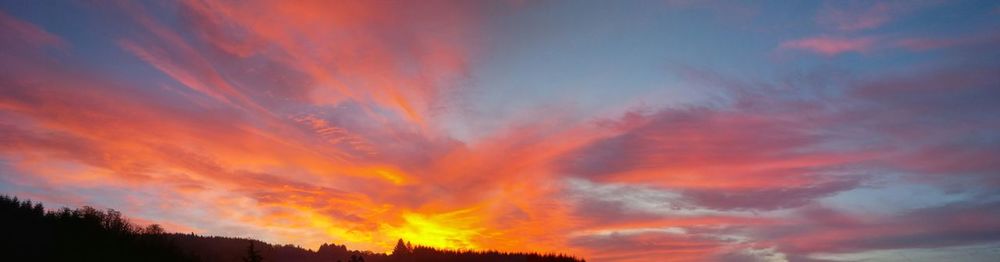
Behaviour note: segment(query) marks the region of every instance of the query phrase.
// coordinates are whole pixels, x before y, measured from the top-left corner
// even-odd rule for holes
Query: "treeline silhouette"
[[[47,212],[41,203],[33,203],[29,200],[21,201],[14,197],[0,196],[0,250],[0,255],[7,261],[198,261],[195,257],[179,249],[166,235],[161,227],[154,225],[139,227],[131,223],[117,211],[111,210],[102,211],[89,207],[85,207],[74,210],[67,208]]]
[[[128,221],[121,213],[114,210],[100,210],[87,206],[76,209],[65,208],[46,211],[43,204],[0,194],[0,261],[177,261],[270,262],[286,261],[319,262],[400,262],[437,261],[451,262],[482,261],[490,262],[503,261],[530,262],[575,262],[584,260],[560,254],[515,253],[492,251],[468,251],[442,250],[429,247],[411,245],[400,239],[391,254],[352,250],[343,245],[324,244],[314,251],[291,245],[275,245],[252,239],[197,235],[193,234],[167,233],[159,225],[138,226]]]

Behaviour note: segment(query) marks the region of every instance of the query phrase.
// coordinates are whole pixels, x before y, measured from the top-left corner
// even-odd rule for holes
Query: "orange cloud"
[[[476,20],[469,12],[472,6],[434,1],[419,4],[387,2],[353,3],[331,3],[323,1],[305,1],[292,5],[271,1],[253,1],[234,6],[223,1],[186,1],[183,6],[195,27],[196,33],[202,40],[227,54],[240,58],[264,59],[283,66],[307,78],[308,98],[311,103],[322,105],[334,105],[347,100],[360,101],[365,107],[376,106],[392,110],[410,121],[423,124],[430,106],[434,105],[438,96],[453,80],[462,75],[469,54],[457,37],[468,32],[467,26]],[[370,113],[377,109],[367,108]]]
[[[954,236],[933,246],[975,242],[974,228],[995,230],[996,225],[974,217],[996,217],[992,203],[917,210],[905,224],[891,225],[884,218],[857,216],[826,210],[818,200],[869,185],[870,175],[859,170],[888,170],[926,175],[960,173],[974,185],[996,185],[996,146],[971,149],[952,139],[996,128],[995,122],[979,123],[963,122],[971,111],[990,116],[1000,110],[992,104],[956,103],[996,97],[997,68],[943,70],[914,77],[861,81],[834,98],[814,98],[770,90],[740,93],[720,105],[630,112],[618,118],[577,120],[559,112],[560,104],[528,110],[526,118],[497,124],[500,128],[464,141],[453,137],[436,117],[440,110],[451,110],[448,99],[476,56],[469,43],[481,25],[481,7],[471,3],[370,1],[361,2],[189,1],[172,6],[176,13],[152,15],[150,5],[111,3],[106,14],[134,21],[134,32],[114,36],[107,45],[129,59],[127,74],[94,67],[80,57],[45,53],[45,47],[70,45],[34,24],[0,13],[4,61],[0,61],[0,160],[4,181],[39,190],[33,196],[66,196],[60,203],[102,203],[134,213],[142,221],[164,223],[177,230],[252,237],[313,248],[328,242],[344,243],[353,249],[389,251],[400,236],[417,244],[446,248],[565,252],[599,260],[647,260],[670,254],[681,260],[771,258],[827,251],[862,251],[866,249],[849,241],[883,233],[895,237],[870,242],[886,248],[907,248],[906,234],[941,219],[961,225],[954,228],[920,231],[920,237]],[[787,41],[782,47],[833,55],[870,50],[874,39],[823,37]],[[726,78],[712,83],[740,85]]]

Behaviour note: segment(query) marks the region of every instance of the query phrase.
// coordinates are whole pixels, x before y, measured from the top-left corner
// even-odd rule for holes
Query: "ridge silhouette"
[[[180,261],[267,262],[290,261],[315,262],[404,262],[431,261],[460,262],[470,261],[567,262],[585,261],[568,255],[489,251],[445,250],[411,244],[400,238],[391,255],[367,251],[349,250],[345,245],[323,244],[315,251],[292,245],[274,245],[253,239],[197,235],[165,232],[163,228],[155,224],[143,227],[133,224],[119,212],[112,209],[102,211],[88,206],[75,209],[64,208],[47,212],[42,204],[0,194],[0,256],[5,261]]]

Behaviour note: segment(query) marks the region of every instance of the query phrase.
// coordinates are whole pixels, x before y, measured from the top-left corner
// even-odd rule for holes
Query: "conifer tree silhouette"
[[[394,256],[404,256],[409,255],[412,253],[412,249],[401,239],[399,239],[396,246],[395,247],[392,254]]]
[[[254,243],[253,241],[250,241],[250,244],[247,250],[246,258],[245,256],[243,259],[244,262],[259,262],[264,261],[262,257],[259,253],[259,251],[255,250]]]

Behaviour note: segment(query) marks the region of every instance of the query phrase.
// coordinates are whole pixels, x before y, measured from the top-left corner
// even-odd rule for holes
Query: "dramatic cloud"
[[[1000,70],[996,15],[974,2],[948,5],[952,9],[932,10],[904,2],[766,6],[677,1],[649,6],[635,1],[611,9],[598,2],[492,3],[428,2],[229,1],[193,0],[157,3],[113,2],[31,5],[0,4],[0,191],[59,205],[90,205],[120,209],[138,221],[163,224],[168,230],[247,237],[314,248],[330,242],[381,252],[390,250],[398,238],[434,247],[571,253],[595,261],[751,261],[883,259],[886,252],[943,252],[1000,244],[998,201],[1000,145]],[[606,17],[636,23],[596,29],[576,23]],[[723,16],[739,15],[740,28],[692,14],[707,11]],[[798,50],[823,55],[770,60],[776,44],[778,51]],[[966,19],[952,24],[922,23],[917,17]],[[558,91],[515,88],[530,81]],[[533,28],[565,28],[540,35],[524,31]],[[520,57],[546,57],[520,63]]]

